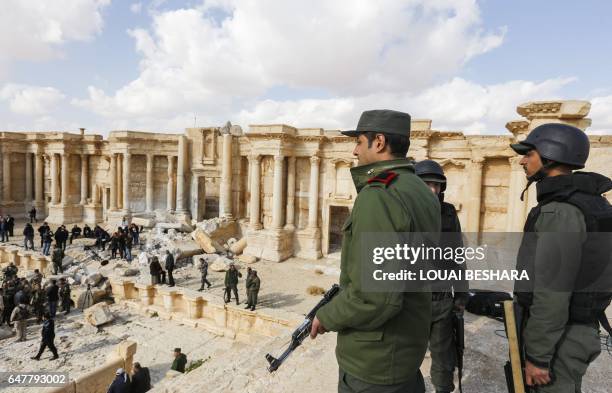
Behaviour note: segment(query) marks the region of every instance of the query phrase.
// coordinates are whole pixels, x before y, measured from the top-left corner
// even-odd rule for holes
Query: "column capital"
[[[276,154],[275,156],[274,154],[274,159],[275,163],[280,162],[282,162],[284,159],[286,157],[281,154]]]
[[[478,165],[482,165],[484,163],[485,159],[485,157],[476,157],[471,159],[472,164]]]
[[[310,157],[310,161],[312,165],[318,165],[320,162],[321,158],[319,156],[315,155],[314,155]]]
[[[254,162],[260,162],[261,158],[261,155],[256,153],[252,153],[248,155],[248,160]]]

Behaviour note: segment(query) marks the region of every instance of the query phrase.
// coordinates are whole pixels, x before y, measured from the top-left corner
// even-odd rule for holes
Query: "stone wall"
[[[105,363],[97,368],[72,380],[66,386],[45,390],[51,393],[106,393],[115,376],[117,369],[122,368],[129,373],[132,371],[133,359],[137,349],[137,343],[129,341],[124,341],[117,345],[111,353],[109,354]]]

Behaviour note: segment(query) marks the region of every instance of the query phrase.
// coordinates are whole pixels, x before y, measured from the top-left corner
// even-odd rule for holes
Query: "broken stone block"
[[[123,271],[122,276],[129,277],[138,275],[140,272],[140,270],[135,268],[128,268]]]
[[[70,256],[67,256],[66,254],[62,260],[62,267],[65,269],[75,263],[75,259]]]
[[[216,241],[210,238],[202,229],[199,228],[192,232],[192,237],[199,246],[203,250],[207,253],[212,254],[210,253],[222,252],[224,251],[223,247]]]
[[[220,256],[219,258],[215,260],[209,268],[210,270],[218,272],[223,272],[229,269],[229,265],[232,263],[234,264],[237,270],[241,270],[241,265],[237,263],[233,260],[229,258]]]
[[[93,286],[97,286],[102,279],[103,277],[100,273],[96,272],[92,272],[94,273],[89,274],[86,279],[86,283],[88,283],[92,285]]]
[[[230,251],[235,255],[237,255],[241,254],[246,247],[247,245],[246,237],[243,237],[243,238],[237,241],[230,245],[229,250]]]
[[[225,218],[220,218],[216,217],[208,220],[203,221],[197,224],[197,228],[203,231],[212,239],[216,241],[221,244],[225,243],[231,238],[235,238],[238,231],[238,227],[235,221],[231,221]]]
[[[72,245],[75,246],[92,247],[96,244],[96,239],[94,238],[78,238],[73,240]]]
[[[132,217],[132,218],[131,222],[138,226],[141,226],[147,228],[151,228],[155,226],[155,220],[141,217]]]
[[[111,322],[113,321],[115,317],[110,310],[109,306],[105,303],[98,303],[84,310],[85,321],[92,325],[97,327]]]
[[[195,255],[201,254],[202,250],[201,246],[198,243],[191,240],[174,240],[170,245],[171,251],[177,259],[182,258],[186,258],[191,257]]]
[[[242,254],[242,255],[237,256],[236,259],[237,260],[243,263],[247,264],[251,264],[257,262],[257,258],[254,256]]]

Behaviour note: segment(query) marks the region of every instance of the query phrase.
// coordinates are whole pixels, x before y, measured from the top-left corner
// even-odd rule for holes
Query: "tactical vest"
[[[605,270],[610,262],[612,246],[609,241],[603,243],[601,239],[606,235],[601,232],[612,232],[612,207],[608,201],[599,194],[609,190],[610,180],[604,183],[604,187],[594,188],[593,178],[586,178],[596,176],[601,180],[604,176],[579,172],[574,174],[565,176],[558,176],[559,179],[547,178],[546,184],[542,187],[538,187],[538,205],[531,210],[527,218],[524,228],[524,232],[534,232],[536,222],[540,214],[542,206],[554,201],[568,203],[578,208],[584,216],[587,234],[587,238],[582,247],[582,256],[573,294],[570,301],[569,318],[569,323],[596,323],[612,300],[612,292],[576,292],[597,278],[599,274]],[[518,256],[517,269],[525,269],[530,277],[534,277],[534,259],[536,248],[536,241],[535,236],[525,236],[521,244]],[[533,302],[533,292],[514,292],[521,306],[528,308]],[[611,236],[607,234],[608,241]]]

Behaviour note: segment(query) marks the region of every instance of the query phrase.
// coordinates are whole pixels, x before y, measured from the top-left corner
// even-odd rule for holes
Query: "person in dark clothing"
[[[168,285],[171,287],[175,286],[174,278],[173,277],[173,273],[172,275],[175,265],[175,261],[173,256],[168,249],[166,252],[165,268],[167,272],[168,276]]]
[[[0,241],[4,242],[9,241],[8,223],[6,218],[0,216]]]
[[[52,319],[54,320],[57,309],[57,305],[59,298],[59,289],[57,285],[57,281],[54,279],[51,280],[51,284],[47,287],[46,292],[47,300],[49,308],[49,312]]]
[[[53,232],[49,229],[42,235],[42,239],[43,245],[42,243],[43,251],[43,255],[47,256],[50,254],[50,250],[52,242],[54,236]]]
[[[125,258],[125,251],[126,235],[126,231],[125,231],[121,228],[119,228],[117,232],[118,234],[118,244],[117,244],[120,255],[120,258],[123,259]]]
[[[28,243],[30,246],[30,250],[34,250],[33,242],[34,240],[34,229],[30,223],[27,223],[23,231],[24,239],[24,246],[27,251],[28,249]]]
[[[13,233],[15,221],[13,217],[9,215],[7,215],[8,232],[9,236],[13,237],[14,235],[14,233]]]
[[[65,251],[66,245],[67,239],[68,241],[69,234],[64,225],[63,225],[56,231],[55,236],[56,244],[64,251]]]
[[[4,307],[2,314],[2,320],[0,321],[0,325],[6,322],[9,327],[13,327],[10,318],[14,308],[15,308],[14,298],[15,296],[15,289],[10,283],[3,288],[2,298]]]
[[[171,367],[171,370],[174,370],[183,373],[185,372],[185,367],[187,363],[187,358],[185,354],[181,353],[181,348],[175,348],[174,351],[174,360]]]
[[[109,387],[107,393],[131,393],[131,384],[128,375],[123,368],[119,368],[116,372],[116,376],[115,378]]]
[[[43,223],[37,230],[40,236],[41,240],[41,248],[43,247],[44,239],[45,236],[44,236],[46,232],[50,231],[50,228],[46,222],[43,222]]]
[[[114,232],[110,239],[111,256],[112,260],[116,258],[117,252],[119,249],[119,236],[117,232]]]
[[[132,248],[132,238],[130,234],[128,232],[125,237],[125,244],[124,248],[125,252],[125,259],[129,262],[133,261],[132,260],[132,252],[131,254]]]
[[[54,356],[50,360],[55,360],[59,358],[56,348],[54,344],[55,333],[54,328],[54,321],[49,313],[45,312],[43,316],[44,320],[42,328],[42,338],[40,347],[38,353],[30,359],[34,360],[40,360],[40,357],[44,351],[48,347],[51,351]]]
[[[129,228],[129,233],[131,234],[133,245],[138,245],[139,243],[139,230],[138,226],[133,223],[132,223]]]
[[[152,284],[157,284],[164,283],[165,285],[165,274],[163,274],[163,270],[160,263],[158,258],[154,255],[150,264],[150,274],[152,278]],[[163,281],[162,278],[162,273],[163,275]]]
[[[75,224],[71,230],[69,241],[70,241],[70,244],[72,244],[73,240],[78,238],[81,236],[81,232],[82,232],[81,228],[79,227]]]
[[[71,291],[70,285],[68,284],[64,278],[60,278],[58,293],[59,297],[62,311],[67,315],[70,311],[71,301],[70,297]]]
[[[93,235],[93,233],[90,227],[86,224],[85,223],[83,230],[83,236],[86,238],[91,238]]]
[[[208,269],[209,265],[207,261],[205,259],[201,258],[200,257],[200,262],[201,282],[201,286],[198,290],[198,291],[202,291],[205,287],[205,283],[209,289],[211,287],[211,283],[207,280]]]
[[[237,288],[238,282],[238,278],[242,276],[240,272],[235,267],[234,263],[230,263],[230,268],[226,271],[224,283],[225,285],[225,293],[224,297],[225,299],[225,303],[229,303],[231,300],[231,292],[233,292],[236,300],[236,305],[240,304],[239,303],[238,292]]]
[[[44,311],[45,294],[41,288],[40,284],[37,281],[33,286],[32,294],[30,304],[33,309],[33,313],[37,319],[37,323],[41,323]]]
[[[131,386],[131,393],[145,393],[151,389],[151,382],[149,369],[146,367],[141,367],[140,363],[136,362],[133,365],[133,370]]]
[[[37,222],[36,212],[37,212],[35,207],[32,207],[32,208],[29,213],[30,223]]]
[[[64,256],[64,253],[61,248],[59,244],[56,244],[53,253],[52,257],[53,271],[54,274],[63,273],[63,264],[62,264]]]

